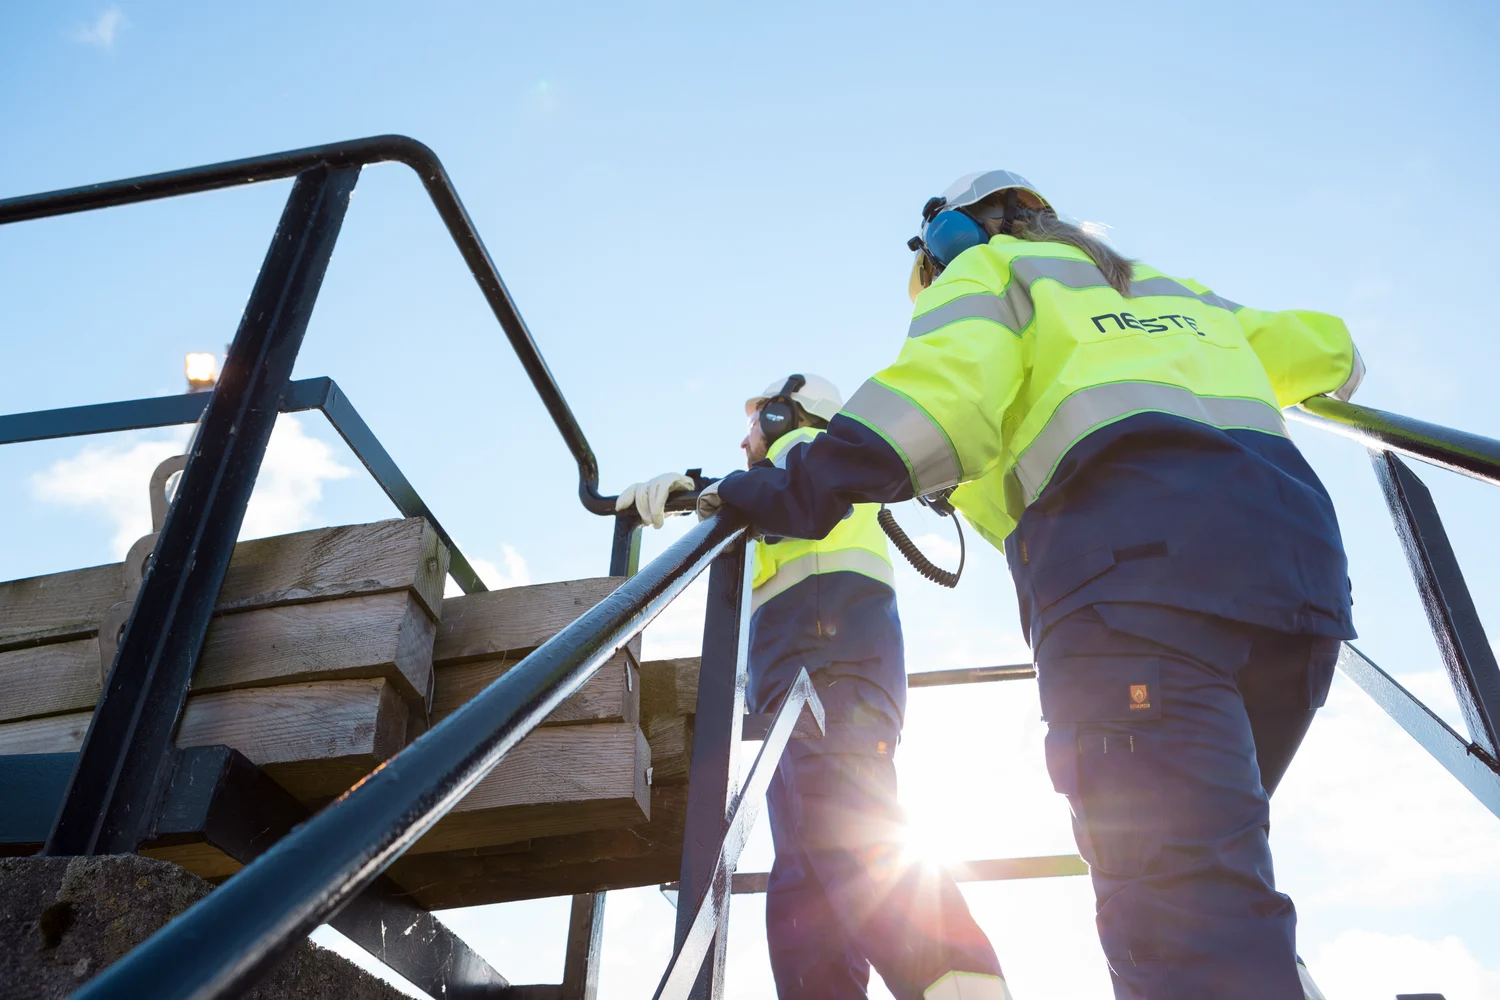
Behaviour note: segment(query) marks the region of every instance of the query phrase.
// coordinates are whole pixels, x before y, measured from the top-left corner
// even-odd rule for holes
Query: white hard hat
[[[929,227],[942,211],[965,208],[1001,191],[1012,190],[1026,191],[1045,207],[1051,207],[1049,203],[1025,177],[1007,170],[990,170],[967,174],[954,181],[940,196],[930,199],[924,208],[920,234],[908,243],[916,252],[909,278],[908,293],[913,300],[932,281],[934,265],[920,247],[927,243]]]
[[[1025,190],[1046,205],[1047,201],[1027,179],[1016,173],[1006,170],[990,170],[966,174],[951,184],[942,194],[943,208],[960,208],[974,204],[995,193],[1009,189]]]
[[[790,398],[812,416],[828,421],[843,408],[843,400],[837,387],[828,379],[812,374],[801,374],[805,382],[801,388],[791,393]],[[746,401],[745,410],[747,417],[753,415],[770,399],[781,393],[789,378],[782,378],[770,384],[763,393]]]

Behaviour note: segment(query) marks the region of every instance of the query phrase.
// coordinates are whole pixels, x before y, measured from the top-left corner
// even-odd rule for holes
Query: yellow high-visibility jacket
[[[842,411],[881,435],[904,460],[918,495],[958,485],[951,502],[998,548],[1029,505],[1041,495],[1067,450],[1091,433],[1137,413],[1159,411],[1220,428],[1287,435],[1280,409],[1326,392],[1347,400],[1365,370],[1344,323],[1334,316],[1308,311],[1263,312],[1223,299],[1195,281],[1170,277],[1137,263],[1129,297],[1120,295],[1085,254],[1065,244],[1023,241],[1003,234],[962,254],[919,296],[907,340],[897,361],[863,384]]]

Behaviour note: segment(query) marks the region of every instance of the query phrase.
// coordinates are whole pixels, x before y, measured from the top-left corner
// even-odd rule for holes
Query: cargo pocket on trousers
[[[1049,728],[1045,746],[1048,770],[1055,789],[1069,798],[1080,855],[1102,874],[1131,877],[1145,873],[1160,854],[1163,829],[1161,810],[1159,664],[1149,657],[1087,658],[1061,657],[1041,665],[1039,676],[1043,712]]]

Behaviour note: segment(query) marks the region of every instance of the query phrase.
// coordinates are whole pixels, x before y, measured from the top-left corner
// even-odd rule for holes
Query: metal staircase
[[[729,512],[696,526],[648,566],[638,567],[641,525],[599,491],[595,456],[436,155],[410,137],[382,136],[0,201],[0,225],[291,177],[295,182],[214,392],[0,416],[0,444],[198,422],[197,438],[76,764],[0,762],[0,796],[22,805],[14,822],[46,827],[48,855],[131,853],[139,847],[172,775],[184,766],[204,768],[229,797],[253,802],[274,835],[245,848],[253,863],[77,992],[87,998],[238,996],[321,923],[331,922],[434,997],[587,998],[596,992],[603,894],[574,896],[563,984],[515,987],[432,916],[394,892],[381,873],[497,765],[504,755],[706,570],[709,586],[681,868],[675,950],[655,997],[719,997],[722,989],[729,902],[735,892],[764,891],[763,879],[734,870],[770,778],[789,739],[821,733],[823,712],[805,672],[774,717],[746,720],[743,701],[749,590],[746,527]],[[415,170],[579,468],[579,499],[592,513],[615,517],[610,574],[632,578],[342,797],[310,818],[295,801],[272,810],[264,776],[241,757],[176,750],[171,739],[277,413],[313,409],[322,411],[403,514],[437,520],[332,379],[289,379],[355,184],[364,165],[400,162]],[[1320,397],[1291,415],[1368,447],[1469,731],[1459,735],[1352,645],[1343,651],[1342,668],[1498,818],[1500,809],[1500,672],[1431,497],[1401,455],[1500,485],[1500,441]],[[970,862],[970,877],[1001,878],[1082,873],[1081,860],[1066,857]],[[911,675],[913,687],[1034,678],[1029,664]],[[764,740],[745,781],[737,786],[739,744],[755,726]],[[451,574],[467,593],[485,589],[467,560],[454,547]],[[388,945],[379,928],[400,919],[423,931]],[[212,813],[215,800],[180,805]],[[692,506],[690,495],[673,499],[674,510]]]

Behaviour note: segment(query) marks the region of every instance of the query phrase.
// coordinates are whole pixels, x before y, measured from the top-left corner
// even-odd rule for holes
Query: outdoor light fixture
[[[218,375],[218,364],[215,355],[208,353],[190,353],[185,356],[185,373],[190,393],[210,391],[214,388]]]

